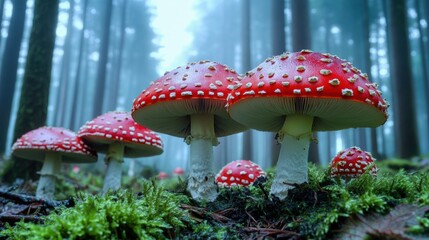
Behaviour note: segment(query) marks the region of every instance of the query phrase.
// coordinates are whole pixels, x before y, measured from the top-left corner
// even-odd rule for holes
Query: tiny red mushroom
[[[262,176],[267,176],[264,170],[254,162],[247,160],[236,160],[224,166],[216,176],[216,181],[218,185],[222,187],[241,186],[247,186],[255,182],[258,178]]]
[[[364,151],[358,147],[354,146],[341,151],[333,158],[330,165],[331,173],[331,177],[340,177],[355,178],[360,176],[368,170],[371,175],[376,176],[378,170],[375,164],[375,160],[369,152]]]
[[[180,176],[184,174],[184,169],[180,167],[178,167],[173,170],[173,174],[177,176]]]
[[[158,175],[158,179],[160,180],[164,180],[164,179],[168,178],[168,174],[165,172],[160,172]]]
[[[98,152],[106,153],[105,159],[107,166],[103,189],[103,194],[110,190],[118,190],[121,184],[122,168],[123,157],[128,157],[132,158],[158,155],[163,152],[163,144],[158,134],[149,129],[138,124],[133,120],[128,112],[107,112],[88,122],[80,128],[78,135]]]
[[[226,98],[231,89],[240,81],[240,76],[232,69],[220,63],[209,61],[201,61],[183,66],[166,73],[154,82],[135,99],[132,108],[132,116],[135,121],[156,131],[179,137],[183,137],[190,146],[190,174],[187,188],[194,199],[212,201],[216,198],[218,194],[212,169],[213,149],[218,143],[217,137],[225,136],[247,130],[245,126],[233,120],[226,111]]]
[[[96,152],[83,142],[75,133],[70,130],[58,127],[41,127],[28,132],[20,137],[14,144],[12,148],[12,154],[21,158],[32,160],[40,161],[44,162],[40,174],[41,175],[36,192],[36,197],[51,199],[54,197],[55,189],[55,183],[59,173],[62,162],[67,163],[89,163],[96,162],[97,158]]]
[[[263,131],[278,132],[278,141],[282,144],[277,165],[276,175],[271,188],[271,193],[281,199],[286,198],[287,192],[295,183],[299,184],[308,181],[308,151],[313,131],[327,131],[361,127],[376,127],[384,124],[388,117],[387,113],[388,103],[381,96],[376,84],[369,81],[367,75],[346,61],[333,55],[303,50],[301,52],[287,53],[267,59],[253,70],[249,71],[239,84],[233,89],[228,97],[227,107],[232,118],[248,127]]]

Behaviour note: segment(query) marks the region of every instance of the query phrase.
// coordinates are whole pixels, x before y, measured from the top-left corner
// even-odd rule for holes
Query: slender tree
[[[427,37],[421,23],[420,22],[424,19],[422,15],[423,10],[421,6],[422,6],[421,2],[419,0],[415,0],[416,14],[417,12],[418,29],[420,34],[419,41],[419,46],[422,52],[421,57],[422,70],[423,84],[426,93],[429,93],[429,74],[428,55],[427,53],[429,52],[427,44],[425,44],[424,40],[423,40],[425,36]],[[426,98],[426,114],[429,115],[429,98]],[[426,133],[429,137],[429,132]],[[429,126],[427,129],[429,130]],[[426,5],[428,5],[427,2]],[[423,5],[425,4],[424,2]]]
[[[393,111],[395,135],[395,148],[397,156],[404,158],[408,158],[419,154],[419,148],[416,127],[415,109],[413,89],[413,77],[411,69],[407,14],[406,0],[387,1],[388,13],[387,24],[390,43],[389,49],[391,49],[390,62],[391,76],[393,84],[392,91],[394,97],[393,102],[394,109]]]
[[[119,37],[119,42],[117,58],[115,66],[114,76],[111,80],[111,84],[110,93],[108,99],[108,105],[110,110],[116,109],[119,91],[120,82],[121,80],[122,66],[124,49],[126,32],[127,23],[126,19],[127,13],[127,0],[123,0],[123,4],[122,4],[120,24],[119,30],[120,32]]]
[[[101,115],[103,111],[103,103],[105,98],[105,94],[107,71],[107,66],[109,54],[110,33],[112,14],[112,10],[113,0],[107,0],[105,6],[105,13],[103,23],[102,33],[100,45],[98,65],[97,72],[96,86],[96,90],[94,95],[93,116],[94,117]]]
[[[271,20],[272,27],[271,28],[272,37],[271,40],[272,44],[271,55],[278,55],[286,51],[286,46],[285,23],[285,0],[278,0],[276,1],[272,1],[272,7],[271,11],[272,15]],[[272,144],[271,157],[270,161],[272,166],[276,165],[280,151],[280,144]],[[272,139],[276,138],[275,134],[271,133]]]
[[[59,0],[35,0],[34,7],[34,14],[30,37],[24,77],[21,92],[18,111],[13,138],[14,141],[21,136],[29,131],[37,128],[46,125],[48,102],[51,75],[52,61],[55,39],[55,34],[57,23]],[[36,161],[30,161],[23,159],[13,157],[3,176],[3,181],[10,182],[17,178],[30,179],[28,178],[37,179],[36,171],[38,171],[42,164]]]
[[[371,23],[372,21],[370,13],[370,4],[369,0],[365,0],[364,11],[362,11],[362,18],[363,40],[362,45],[363,43],[364,61],[364,66],[363,70],[367,73],[373,82],[375,78],[371,72],[371,61],[370,50],[371,46],[370,43],[370,39]],[[380,158],[380,155],[378,145],[377,132],[376,128],[371,128],[370,131],[370,140],[371,138],[370,147],[372,155],[376,158]]]
[[[0,32],[1,32],[3,25],[2,26],[3,18],[3,12],[5,1],[6,0],[0,0]],[[2,38],[0,35],[0,49],[1,47]]]
[[[13,0],[13,10],[8,31],[8,36],[6,40],[5,47],[2,59],[0,78],[0,111],[2,115],[0,118],[0,156],[5,153],[7,136],[11,114],[12,105],[17,77],[18,62],[20,49],[23,36],[24,26],[26,14],[25,15],[26,7],[26,0]]]
[[[83,6],[82,21],[83,25],[79,38],[79,51],[77,56],[77,60],[76,73],[74,81],[74,94],[71,106],[71,112],[74,113],[71,119],[70,125],[72,130],[76,130],[80,127],[78,122],[77,119],[79,116],[79,114],[77,114],[78,106],[78,101],[80,97],[79,93],[81,92],[81,79],[82,65],[85,41],[85,32],[87,24],[86,19],[87,21],[87,17],[88,1],[90,0],[83,0]]]
[[[70,0],[70,7],[68,12],[67,33],[63,47],[64,51],[61,64],[59,85],[57,97],[55,103],[55,111],[54,122],[56,126],[61,126],[66,127],[66,121],[67,123],[66,117],[67,101],[69,92],[68,90],[70,86],[70,73],[72,49],[72,41],[74,29],[73,25],[74,11],[75,5],[74,0]]]
[[[250,45],[251,41],[251,33],[250,35],[251,30],[250,25],[251,21],[250,14],[251,9],[251,5],[250,1],[246,0],[242,0],[241,2],[242,18],[241,27],[241,31],[242,37],[241,35],[242,57],[242,72],[245,72],[251,70],[251,49]],[[253,160],[252,151],[252,130],[248,130],[243,133],[243,147],[242,158],[248,160]]]

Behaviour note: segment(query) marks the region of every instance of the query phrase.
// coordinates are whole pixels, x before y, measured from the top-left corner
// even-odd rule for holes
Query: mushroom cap
[[[157,155],[161,154],[163,151],[163,143],[158,134],[147,128],[136,123],[132,118],[128,112],[108,112],[101,115],[83,125],[78,132],[78,135],[92,147],[100,152],[107,152],[109,145],[115,142],[120,142],[124,144],[124,156],[133,158]]]
[[[232,118],[249,127],[264,131],[280,131],[288,114],[297,114],[314,116],[313,131],[328,131],[356,127],[376,127],[385,123],[388,117],[387,113],[388,103],[381,96],[381,92],[377,89],[377,85],[368,81],[368,76],[347,62],[333,55],[304,50],[300,52],[286,53],[267,59],[254,69],[248,72],[239,84],[228,96],[228,110]]]
[[[59,127],[50,127],[44,126],[28,132],[20,137],[13,145],[12,150],[12,154],[18,157],[26,159],[39,161],[43,162],[47,153],[52,152],[60,153],[62,157],[62,161],[66,163],[91,163],[97,161],[97,153],[86,144],[73,131]]]
[[[248,160],[236,160],[224,166],[216,176],[215,180],[218,185],[222,187],[239,186],[247,186],[251,184],[257,180],[261,176],[266,176],[265,171],[261,167],[254,163]]]
[[[160,180],[168,178],[168,174],[165,172],[159,172],[158,176],[157,176],[159,180],[160,178]]]
[[[183,175],[184,173],[184,169],[179,167],[178,167],[174,169],[173,173],[176,175]]]
[[[375,164],[373,164],[376,159],[372,157],[372,155],[368,152],[364,151],[358,147],[354,146],[341,151],[332,159],[330,166],[331,172],[331,177],[343,176],[344,177],[358,177],[363,174],[368,166],[372,165],[373,166],[369,169],[369,173],[374,176],[376,176],[378,170]]]
[[[154,82],[135,99],[133,105],[131,114],[135,121],[156,131],[179,137],[185,137],[190,135],[190,115],[206,113],[214,115],[214,129],[216,136],[220,137],[229,135],[246,130],[246,127],[230,118],[225,108],[227,95],[236,83],[240,81],[240,77],[235,71],[220,63],[209,61],[202,61],[195,63],[189,63],[188,65],[179,67],[165,74]]]

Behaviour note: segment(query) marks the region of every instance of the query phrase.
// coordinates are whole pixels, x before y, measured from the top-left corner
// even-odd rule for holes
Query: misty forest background
[[[385,98],[391,103],[388,122],[375,129],[366,128],[317,133],[318,143],[312,144],[310,160],[325,167],[339,150],[356,145],[370,152],[379,159],[403,158],[412,161],[425,161],[429,152],[429,61],[428,23],[429,19],[429,1],[419,0],[203,0],[0,0],[0,165],[14,165],[22,169],[3,175],[3,180],[34,177],[40,163],[11,158],[11,146],[18,137],[30,130],[44,125],[64,127],[76,131],[87,121],[107,111],[130,111],[135,97],[166,71],[193,61],[210,60],[225,64],[241,73],[251,70],[267,58],[287,51],[291,52],[306,49],[334,54],[349,61],[370,76],[370,80],[378,84]],[[214,169],[219,170],[225,163],[240,159],[250,159],[265,168],[273,167],[277,160],[279,147],[274,140],[274,133],[251,131],[220,138],[220,145],[215,148]],[[158,156],[125,161],[124,170],[131,175],[138,174],[145,166],[170,173],[176,167],[188,168],[188,147],[182,139],[161,134],[165,148],[164,154]],[[98,163],[86,166],[87,170],[105,170],[101,155]],[[177,28],[185,19],[188,24],[185,28]],[[166,7],[175,11],[160,11]],[[168,28],[159,29],[162,23]]]

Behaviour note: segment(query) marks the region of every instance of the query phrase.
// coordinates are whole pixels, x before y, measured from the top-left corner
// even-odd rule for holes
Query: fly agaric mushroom
[[[177,176],[180,176],[184,174],[184,169],[180,167],[178,167],[173,170],[173,174]]]
[[[229,94],[227,106],[231,117],[240,123],[256,130],[278,132],[278,142],[282,144],[277,165],[277,172],[270,192],[283,200],[287,195],[287,190],[292,188],[292,184],[299,184],[307,181],[308,175],[308,150],[313,131],[328,131],[359,127],[376,127],[384,124],[388,117],[387,112],[388,104],[381,96],[376,84],[369,82],[367,75],[351,65],[352,64],[332,55],[302,50],[301,52],[287,53],[267,59],[254,69],[248,72],[239,85]]]
[[[331,173],[331,177],[340,177],[355,178],[360,176],[368,170],[371,175],[376,176],[378,170],[374,162],[375,160],[369,152],[364,151],[358,147],[354,146],[341,151],[333,158],[330,165]]]
[[[194,199],[203,199],[212,202],[217,196],[214,174],[212,170],[213,149],[218,143],[217,137],[225,136],[246,130],[247,128],[230,118],[225,108],[226,98],[229,92],[240,79],[239,75],[233,70],[224,65],[210,61],[202,61],[183,66],[166,73],[154,82],[135,99],[132,108],[132,116],[135,121],[156,131],[179,137],[185,137],[186,143],[190,145],[190,173],[187,187]]]
[[[236,160],[224,166],[216,176],[216,181],[218,185],[222,187],[241,186],[247,186],[255,182],[258,178],[262,176],[266,176],[265,171],[261,167],[254,163],[248,160]]]
[[[165,172],[160,172],[157,177],[158,177],[159,180],[163,180],[167,178],[168,178],[168,174]]]
[[[78,132],[78,135],[98,152],[106,153],[105,159],[107,167],[103,188],[103,194],[110,190],[118,190],[121,184],[123,158],[126,157],[134,158],[158,155],[163,152],[163,144],[158,134],[149,129],[138,124],[133,120],[128,112],[109,112],[99,116],[83,125]]]
[[[87,145],[73,132],[67,129],[56,127],[41,127],[28,132],[20,137],[14,144],[12,148],[12,154],[20,158],[39,161],[43,161],[43,166],[40,172],[41,176],[39,180],[36,192],[36,197],[47,199],[52,199],[55,192],[55,184],[62,162],[67,163],[89,163],[96,162],[97,158],[97,153]]]

